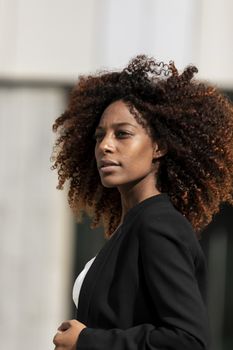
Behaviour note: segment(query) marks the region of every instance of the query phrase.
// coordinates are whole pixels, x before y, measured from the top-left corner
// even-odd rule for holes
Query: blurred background
[[[76,277],[88,259],[96,254],[104,242],[101,229],[89,230],[87,217],[82,224],[76,225],[66,202],[66,192],[56,190],[57,176],[51,169],[50,159],[54,137],[51,124],[64,110],[69,92],[79,75],[102,69],[117,69],[125,66],[132,57],[142,52],[165,61],[174,60],[179,70],[191,63],[197,65],[200,79],[207,79],[233,98],[233,0],[30,0],[0,0],[0,194],[0,339],[2,349],[11,350],[53,350],[52,338],[62,320],[74,318],[74,307],[72,303],[72,286]],[[232,277],[233,259],[233,208],[225,205],[205,231],[201,243],[207,259],[209,274],[208,306],[212,331],[213,350],[233,350],[233,281]]]

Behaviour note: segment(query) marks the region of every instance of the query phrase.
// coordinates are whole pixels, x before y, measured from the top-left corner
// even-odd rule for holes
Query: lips
[[[98,165],[98,167],[99,169],[107,167],[117,166],[121,165],[117,162],[112,160],[101,160]]]

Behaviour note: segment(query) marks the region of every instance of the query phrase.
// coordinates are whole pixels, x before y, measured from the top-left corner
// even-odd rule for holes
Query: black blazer
[[[200,245],[190,224],[185,217],[174,208],[167,194],[163,193],[144,200],[136,205],[127,212],[123,223],[109,240],[105,244],[98,254],[85,277],[80,293],[77,314],[77,319],[88,327],[81,331],[77,343],[77,350],[195,350],[208,349],[209,328],[206,306],[206,262]]]

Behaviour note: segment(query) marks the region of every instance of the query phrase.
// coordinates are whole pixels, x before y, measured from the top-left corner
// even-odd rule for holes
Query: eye
[[[123,130],[120,130],[116,131],[116,136],[120,138],[125,138],[131,135],[129,132]]]
[[[93,139],[96,141],[98,141],[104,136],[103,133],[96,133],[93,135]]]
[[[119,130],[115,131],[115,137],[121,139],[127,138],[128,137],[132,135],[132,134],[127,131],[122,130]],[[101,132],[97,132],[93,135],[93,139],[97,142],[99,142],[105,137],[105,133]]]

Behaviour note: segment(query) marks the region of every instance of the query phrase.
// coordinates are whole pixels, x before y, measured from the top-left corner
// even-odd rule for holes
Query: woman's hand
[[[58,331],[54,337],[53,340],[54,345],[55,343],[55,349],[53,350],[76,350],[76,346],[78,338],[80,333],[86,326],[82,323],[76,320],[69,320],[64,322],[59,326]]]

